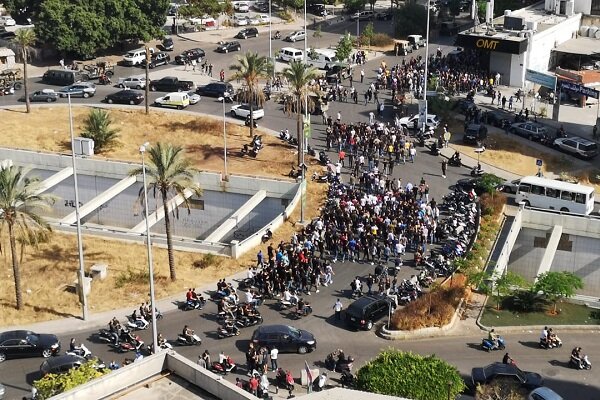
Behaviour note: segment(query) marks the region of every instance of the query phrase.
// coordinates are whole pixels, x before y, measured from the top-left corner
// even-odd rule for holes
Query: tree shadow
[[[46,313],[58,316],[64,318],[80,318],[80,316],[65,312],[58,311],[54,309],[47,307],[37,305],[33,305],[28,303],[24,303],[24,307],[29,307],[35,311],[39,313],[39,312]],[[15,304],[5,301],[0,301],[0,305],[8,307],[15,307]]]

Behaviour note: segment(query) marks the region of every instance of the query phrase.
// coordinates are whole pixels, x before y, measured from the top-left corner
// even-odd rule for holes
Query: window
[[[573,201],[573,194],[570,192],[566,191],[562,191],[561,194],[561,199],[564,200],[569,201]]]
[[[550,188],[546,188],[546,196],[554,198],[558,198],[560,194],[560,191],[555,189]]]
[[[542,197],[545,193],[545,188],[541,186],[533,185],[531,187],[531,193],[537,195],[542,195]]]
[[[575,200],[577,203],[584,204],[586,203],[586,196],[585,194],[577,193],[576,196]]]
[[[523,183],[520,183],[519,186],[519,192],[522,193],[530,193],[531,189],[531,185]]]
[[[592,0],[591,5],[590,15],[600,15],[600,0]]]

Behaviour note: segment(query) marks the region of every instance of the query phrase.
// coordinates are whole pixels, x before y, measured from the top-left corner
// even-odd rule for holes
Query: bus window
[[[546,196],[549,197],[554,198],[558,198],[560,194],[560,191],[552,188],[546,188]]]
[[[561,199],[567,201],[573,201],[572,194],[571,192],[566,191],[562,191],[561,194]]]
[[[531,193],[537,195],[545,195],[545,188],[541,186],[533,185],[531,187]]]
[[[586,204],[586,195],[584,194],[578,193],[577,192],[575,201],[578,203],[582,204]]]
[[[531,190],[531,185],[522,183],[519,186],[519,192],[522,193],[529,193]]]

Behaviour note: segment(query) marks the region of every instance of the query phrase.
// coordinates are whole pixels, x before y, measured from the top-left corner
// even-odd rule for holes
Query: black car
[[[477,195],[481,195],[481,194],[485,193],[485,189],[481,182],[481,177],[477,177],[475,178],[467,178],[461,179],[456,182],[455,187],[465,192],[469,192],[473,189]]]
[[[224,82],[213,82],[204,86],[200,86],[195,90],[199,95],[215,97],[223,97],[226,91],[231,95],[234,91],[233,87],[230,83]]]
[[[105,101],[110,104],[116,103],[119,104],[123,104],[138,105],[144,101],[144,95],[140,92],[128,89],[124,89],[115,93],[110,94],[105,97]]]
[[[537,373],[520,370],[515,364],[505,364],[500,362],[496,362],[483,367],[473,368],[471,376],[473,387],[475,387],[479,384],[483,384],[488,383],[497,378],[502,377],[514,378],[517,383],[530,390],[539,387],[543,385],[543,379],[541,375]]]
[[[234,37],[240,39],[244,39],[252,37],[258,37],[258,32],[257,28],[251,27],[240,30],[238,34]]]
[[[233,51],[239,51],[241,50],[241,46],[239,42],[235,41],[230,41],[232,42],[226,42],[219,44],[215,50],[216,51],[222,53],[227,53]]]
[[[17,358],[41,356],[46,358],[58,354],[61,346],[60,342],[56,336],[51,334],[38,334],[30,331],[22,330],[8,331],[0,334],[0,362],[4,361],[8,358]]]
[[[189,61],[195,60],[200,63],[205,56],[205,51],[199,48],[195,48],[183,52],[183,53],[175,57],[175,62],[180,65],[186,64]]]
[[[477,108],[473,100],[471,99],[459,99],[456,106],[461,114],[466,115],[472,110],[476,108]]]
[[[254,331],[251,339],[254,344],[258,346],[264,346],[268,348],[275,347],[281,352],[296,352],[300,354],[304,354],[308,352],[316,349],[316,340],[312,334],[304,330],[295,328],[287,325],[262,325]]]
[[[69,354],[58,356],[44,361],[40,366],[40,371],[42,376],[49,374],[61,374],[67,372],[73,368],[77,368],[89,361],[85,358],[77,355]],[[105,367],[104,363],[100,360],[96,359],[94,362],[97,369],[104,369]]]
[[[171,59],[170,55],[165,52],[159,52],[151,55],[151,57],[150,62],[148,66],[151,70],[152,69],[158,66],[164,65],[168,65]],[[146,62],[145,58],[140,65],[145,68]]]
[[[463,139],[464,143],[470,143],[480,145],[487,137],[488,132],[486,127],[480,124],[468,124],[465,128]]]
[[[162,42],[161,45],[163,50],[166,51],[173,51],[174,49],[174,42],[172,38],[170,37],[165,37]]]
[[[374,322],[378,321],[381,317],[388,315],[390,311],[390,307],[393,307],[393,302],[391,298],[387,297],[378,297],[366,296],[360,298],[352,303],[346,310],[346,321],[351,325],[361,329],[370,330],[373,328]]]
[[[487,111],[484,115],[485,120],[488,125],[492,125],[498,127],[503,127],[505,123],[506,122],[510,122],[510,120],[507,114],[499,111]]]

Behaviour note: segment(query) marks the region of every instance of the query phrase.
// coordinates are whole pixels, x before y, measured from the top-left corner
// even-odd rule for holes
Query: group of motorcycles
[[[256,158],[258,155],[260,151],[264,146],[262,140],[262,136],[260,135],[254,135],[254,136],[252,140],[249,144],[244,144],[241,151],[241,156],[243,156],[247,155],[251,157]]]
[[[263,318],[257,309],[256,306],[245,303],[231,304],[223,299],[223,307],[217,314],[216,318],[218,323],[220,324],[217,329],[217,334],[220,339],[240,335],[240,329],[253,326],[258,325],[263,323]]]

